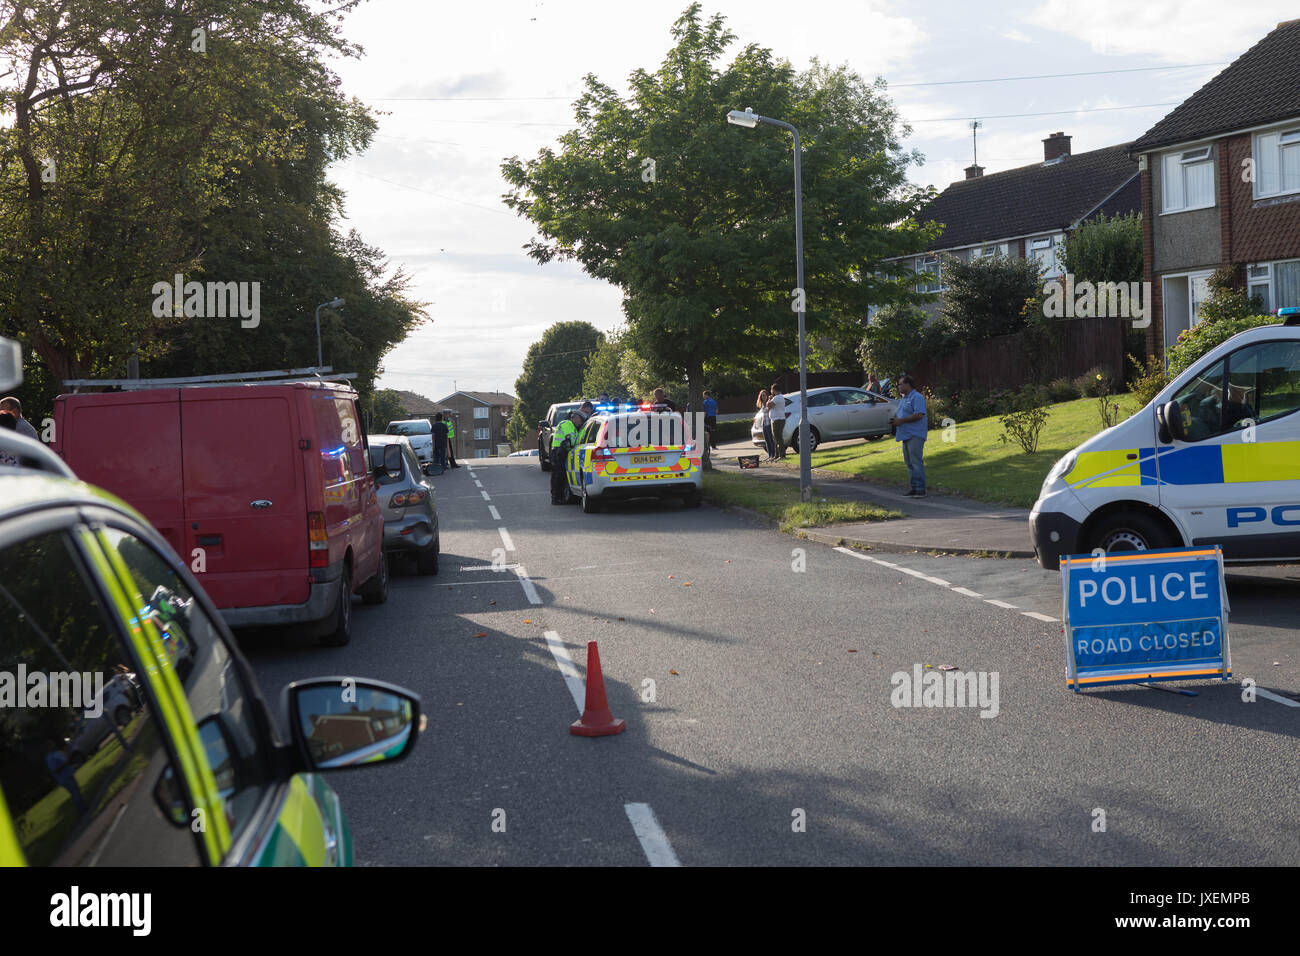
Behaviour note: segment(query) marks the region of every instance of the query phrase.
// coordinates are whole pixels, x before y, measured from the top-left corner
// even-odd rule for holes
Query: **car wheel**
[[[539,462],[541,471],[546,472],[550,470],[550,464],[547,456],[539,444]]]
[[[809,433],[810,435],[810,453],[816,450],[820,442],[820,437],[816,427],[810,427]],[[790,441],[792,449],[799,454],[798,439],[798,431],[796,430]]]
[[[1099,548],[1108,554],[1153,550],[1171,547],[1172,543],[1166,530],[1153,518],[1139,512],[1119,512],[1103,519],[1090,535],[1092,542],[1089,550]]]
[[[119,729],[124,727],[131,721],[131,711],[126,705],[119,705],[114,712],[114,719]]]
[[[588,492],[586,486],[584,486],[583,493],[581,497],[581,504],[583,512],[587,514],[594,514],[601,512],[602,506],[598,499],[592,497]]]
[[[331,619],[331,629],[319,638],[322,646],[337,647],[346,645],[351,639],[352,612],[351,603],[350,569],[345,564],[343,576],[339,588],[339,598]]]
[[[697,490],[686,495],[683,500],[684,507],[689,508],[697,508],[701,506],[702,502],[702,493]]]
[[[435,537],[432,547],[419,553],[416,558],[418,573],[422,575],[436,575],[438,571],[440,544],[439,538]]]
[[[886,436],[882,434],[877,435],[865,436],[866,440],[874,442],[879,440]]]
[[[360,592],[364,603],[368,605],[375,605],[384,603],[388,597],[389,569],[388,559],[386,553],[381,553],[379,566],[374,576],[365,584]]]

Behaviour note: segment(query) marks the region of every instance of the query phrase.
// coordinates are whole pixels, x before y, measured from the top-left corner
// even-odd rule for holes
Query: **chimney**
[[[1071,136],[1067,136],[1062,132],[1056,132],[1042,141],[1044,145],[1044,162],[1051,162],[1061,157],[1070,155]]]
[[[983,174],[984,167],[977,164],[973,164],[965,169],[965,179],[968,180],[981,177]]]

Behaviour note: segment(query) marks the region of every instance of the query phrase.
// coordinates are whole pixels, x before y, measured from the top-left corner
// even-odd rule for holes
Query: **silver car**
[[[372,435],[368,437],[371,469],[375,476],[377,493],[384,520],[383,545],[385,553],[407,553],[415,559],[419,574],[437,575],[440,540],[435,493],[432,483],[424,474],[408,439],[398,435]]]
[[[831,386],[808,390],[810,445],[813,451],[823,442],[862,438],[875,440],[892,433],[889,419],[895,415],[899,401],[860,388]],[[785,394],[787,416],[783,436],[784,444],[798,450],[798,429],[800,418],[800,397],[797,393]],[[764,447],[761,410],[755,415],[751,429],[751,440],[756,446]]]
[[[433,461],[434,450],[432,424],[428,419],[414,419],[412,420],[397,420],[389,423],[386,430],[387,435],[404,436],[408,438],[418,460],[423,466]]]

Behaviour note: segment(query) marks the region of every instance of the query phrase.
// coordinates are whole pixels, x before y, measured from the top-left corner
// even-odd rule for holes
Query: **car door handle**
[[[274,504],[270,500],[262,499],[258,499],[250,502],[250,507],[261,510],[262,509],[270,508]]]

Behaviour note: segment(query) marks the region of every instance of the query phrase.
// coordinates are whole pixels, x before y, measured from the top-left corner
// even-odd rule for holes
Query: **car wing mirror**
[[[419,696],[410,691],[385,682],[347,677],[330,677],[290,683],[284,693],[288,720],[296,753],[295,772],[314,772],[340,770],[405,759],[411,752],[419,733],[425,727]]]

